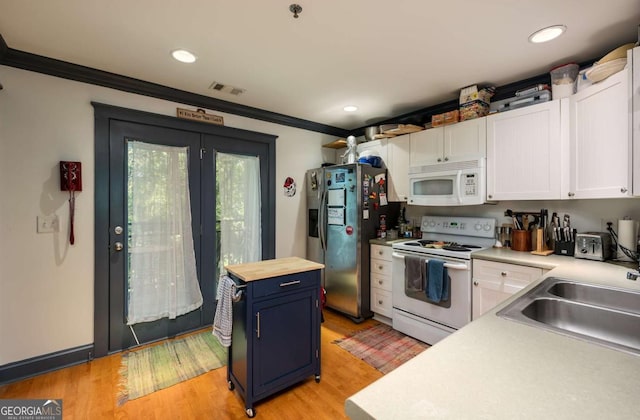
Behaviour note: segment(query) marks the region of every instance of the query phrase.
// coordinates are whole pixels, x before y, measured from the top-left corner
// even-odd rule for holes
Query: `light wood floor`
[[[121,358],[119,353],[82,364],[6,385],[0,387],[0,399],[63,399],[63,416],[65,420],[80,419],[246,419],[243,402],[238,393],[229,391],[227,387],[225,367],[218,369],[168,388],[126,403],[120,407],[116,406]],[[370,320],[358,324],[330,310],[325,310],[325,321],[322,325],[321,340],[321,382],[316,384],[313,376],[297,385],[255,404],[256,419],[334,419],[347,418],[344,412],[344,400],[382,376],[380,372],[330,342],[352,332],[375,325],[378,321]]]

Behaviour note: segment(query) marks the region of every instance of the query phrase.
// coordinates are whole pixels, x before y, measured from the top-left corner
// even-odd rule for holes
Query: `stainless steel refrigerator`
[[[387,182],[385,169],[354,163],[307,170],[305,184],[307,203],[308,234],[307,239],[307,259],[325,264],[323,275],[323,286],[326,292],[327,306],[347,315],[357,323],[373,315],[370,309],[370,265],[369,240],[376,237],[380,224],[380,216],[385,214],[387,226],[393,226],[397,219],[400,203],[385,203],[386,199]]]

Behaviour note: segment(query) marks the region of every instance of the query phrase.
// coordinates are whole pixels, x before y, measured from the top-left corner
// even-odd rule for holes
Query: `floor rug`
[[[427,344],[414,339],[399,332],[384,324],[381,324],[359,331],[350,336],[337,340],[333,341],[333,343],[348,351],[355,356],[361,359],[378,370],[385,374],[390,372],[426,349],[431,346]]]
[[[120,390],[118,396],[118,405],[123,405],[126,401],[135,399],[202,374],[225,365],[227,360],[227,349],[221,346],[210,330],[181,339],[169,340],[161,344],[135,351],[131,351],[122,355]]]

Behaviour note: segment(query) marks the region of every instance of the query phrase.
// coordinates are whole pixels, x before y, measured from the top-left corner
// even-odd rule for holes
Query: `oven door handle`
[[[465,264],[457,264],[446,262],[443,266],[449,269],[462,270],[469,270],[469,267]],[[393,251],[392,255],[394,258],[403,259],[404,261],[404,255],[394,252]]]

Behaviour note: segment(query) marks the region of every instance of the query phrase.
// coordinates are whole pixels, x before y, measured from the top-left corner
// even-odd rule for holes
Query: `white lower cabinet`
[[[391,326],[392,308],[392,297],[391,293],[392,289],[392,249],[390,246],[376,245],[370,245],[370,286],[371,300],[370,304],[372,312],[374,312],[374,318]]]
[[[472,319],[476,319],[528,285],[532,282],[540,278],[547,270],[539,268],[507,263],[496,262],[473,259],[473,268]]]

